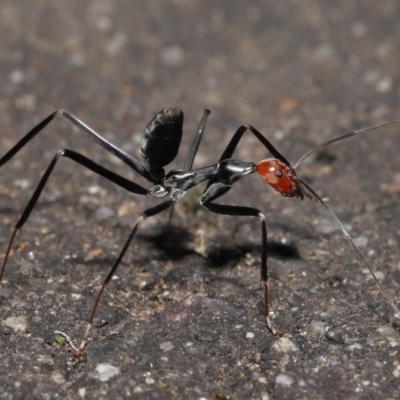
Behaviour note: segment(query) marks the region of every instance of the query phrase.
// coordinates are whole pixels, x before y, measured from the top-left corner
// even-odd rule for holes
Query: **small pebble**
[[[25,79],[25,75],[22,71],[18,70],[14,70],[9,74],[9,78],[10,82],[17,84],[23,82]]]
[[[324,334],[326,330],[325,329],[325,324],[323,323],[324,322],[312,320],[310,324],[310,334],[315,335]]]
[[[98,222],[100,222],[110,218],[114,216],[115,214],[114,210],[109,207],[100,207],[95,211],[94,216],[95,220]]]
[[[294,381],[293,378],[288,375],[281,373],[279,373],[276,378],[276,383],[285,386],[290,386],[292,385]]]
[[[173,66],[171,67],[179,66],[184,62],[185,56],[183,49],[180,46],[176,45],[170,45],[172,46],[167,46],[162,49],[161,52],[161,59],[163,64],[167,66]]]
[[[323,234],[328,234],[337,230],[338,229],[339,229],[335,221],[330,219],[326,219],[324,218],[320,220],[318,225],[317,226],[318,231]]]
[[[292,341],[285,337],[282,337],[278,339],[280,340],[275,341],[273,345],[271,346],[275,349],[274,350],[279,352],[286,353],[293,351],[293,352],[298,351],[297,347]]]
[[[31,186],[31,182],[27,179],[23,179],[21,178],[19,179],[15,179],[13,182],[14,186],[15,186],[22,189],[27,189]]]
[[[10,317],[5,320],[5,324],[9,327],[13,329],[14,329],[15,332],[24,332],[27,328],[27,322],[25,318],[26,317],[20,316],[16,317]]]
[[[168,351],[172,350],[175,347],[172,342],[168,341],[165,342],[162,342],[159,347],[160,347],[161,350]]]
[[[111,365],[107,363],[101,363],[96,366],[96,368],[95,372],[89,374],[90,377],[97,379],[103,382],[107,381],[111,378],[120,373],[120,369]]]
[[[391,77],[384,77],[376,84],[376,88],[379,92],[384,93],[390,92],[392,89],[393,85],[393,81]]]
[[[362,236],[360,236],[353,238],[354,243],[359,247],[365,247],[367,246],[369,241],[367,237],[360,235]]]

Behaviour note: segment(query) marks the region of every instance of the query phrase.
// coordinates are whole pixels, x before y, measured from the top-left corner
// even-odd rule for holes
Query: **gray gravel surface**
[[[260,252],[258,219],[216,216],[201,209],[198,202],[202,189],[193,189],[177,207],[171,229],[166,233],[167,214],[146,221],[101,301],[83,361],[79,363],[54,330],[65,331],[77,345],[82,337],[96,294],[140,212],[156,203],[152,199],[130,194],[68,160],[60,161],[25,227],[17,237],[0,292],[0,399],[265,399],[395,399],[400,397],[399,324],[358,257],[320,205],[308,200],[284,199],[254,176],[243,179],[223,201],[256,207],[264,211],[268,222],[271,311],[276,328],[287,333],[283,339],[274,338],[266,328],[259,278]],[[204,106],[213,110],[194,166],[215,164],[238,125],[249,122],[265,134],[288,159],[294,161],[317,144],[344,132],[400,118],[400,3],[396,0],[215,1],[207,0],[90,0],[86,1],[2,0],[0,6],[0,148],[3,155],[22,135],[57,108],[66,108],[126,151],[139,157],[141,133],[156,111],[170,104],[179,104],[185,112],[185,131],[180,153],[171,168],[182,167]],[[298,168],[300,173],[329,203],[356,240],[394,300],[399,303],[400,273],[399,249],[400,127],[393,126],[330,146]],[[13,228],[55,152],[63,148],[73,149],[141,184],[148,184],[92,141],[77,132],[67,121],[57,120],[0,170],[0,251],[3,255]],[[265,149],[249,134],[242,141],[234,157],[256,162],[269,156]]]

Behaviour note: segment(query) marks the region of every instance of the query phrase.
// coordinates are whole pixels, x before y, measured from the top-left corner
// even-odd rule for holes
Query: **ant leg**
[[[260,282],[263,287],[265,308],[264,309],[264,313],[268,327],[271,332],[274,336],[280,337],[284,335],[276,330],[273,325],[269,315],[268,286],[267,250],[267,232],[264,214],[258,209],[250,207],[227,205],[217,204],[213,203],[214,200],[222,196],[231,189],[231,185],[217,182],[211,184],[211,186],[206,189],[200,201],[201,206],[210,211],[219,214],[237,216],[252,216],[260,218],[261,226],[261,240],[262,244],[261,255],[261,259]]]
[[[143,177],[149,181],[152,182],[150,175],[146,168],[135,158],[122,150],[103,137],[75,116],[70,112],[61,109],[54,112],[28,132],[23,138],[0,159],[0,167],[6,163],[19,151],[54,119],[59,116],[71,122],[74,126],[93,140],[105,149],[123,161],[127,165],[137,172]]]
[[[183,170],[189,170],[192,168],[193,162],[199,147],[204,131],[207,121],[209,115],[211,111],[210,109],[206,108],[203,113],[203,115],[199,124],[198,129],[195,135],[194,139],[190,148],[188,156],[184,166]]]
[[[263,146],[267,148],[269,152],[273,155],[273,157],[281,161],[286,165],[290,166],[289,162],[260,132],[251,125],[241,125],[236,131],[224,152],[220,158],[219,161],[226,159],[230,159],[244,133],[248,130],[255,135],[257,139],[261,142]]]
[[[122,250],[110,271],[103,283],[97,297],[91,313],[90,318],[83,337],[79,348],[77,356],[79,360],[82,360],[84,348],[88,340],[88,336],[93,323],[94,317],[101,297],[106,287],[109,283],[132,241],[140,225],[146,218],[154,216],[158,214],[172,206],[174,202],[170,200],[158,205],[152,208],[145,210],[140,216],[137,220]]]
[[[60,157],[67,157],[91,170],[130,192],[143,195],[146,195],[150,192],[145,188],[99,165],[91,160],[80,154],[71,150],[64,149],[57,152],[49,166],[40,181],[36,189],[18,222],[15,226],[8,246],[0,273],[0,287],[7,263],[15,237],[17,233],[25,223],[29,217],[47,181]]]

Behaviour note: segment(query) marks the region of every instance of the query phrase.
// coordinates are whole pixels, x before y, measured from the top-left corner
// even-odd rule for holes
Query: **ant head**
[[[295,178],[296,174],[292,167],[277,159],[266,159],[261,161],[255,166],[255,170],[266,183],[285,197],[304,197],[304,193],[301,187]]]

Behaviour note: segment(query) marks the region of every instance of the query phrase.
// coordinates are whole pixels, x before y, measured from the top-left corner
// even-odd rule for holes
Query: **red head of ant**
[[[256,164],[255,170],[266,183],[285,197],[297,197],[304,198],[304,192],[302,188],[295,178],[296,174],[292,167],[277,159],[265,159]]]

